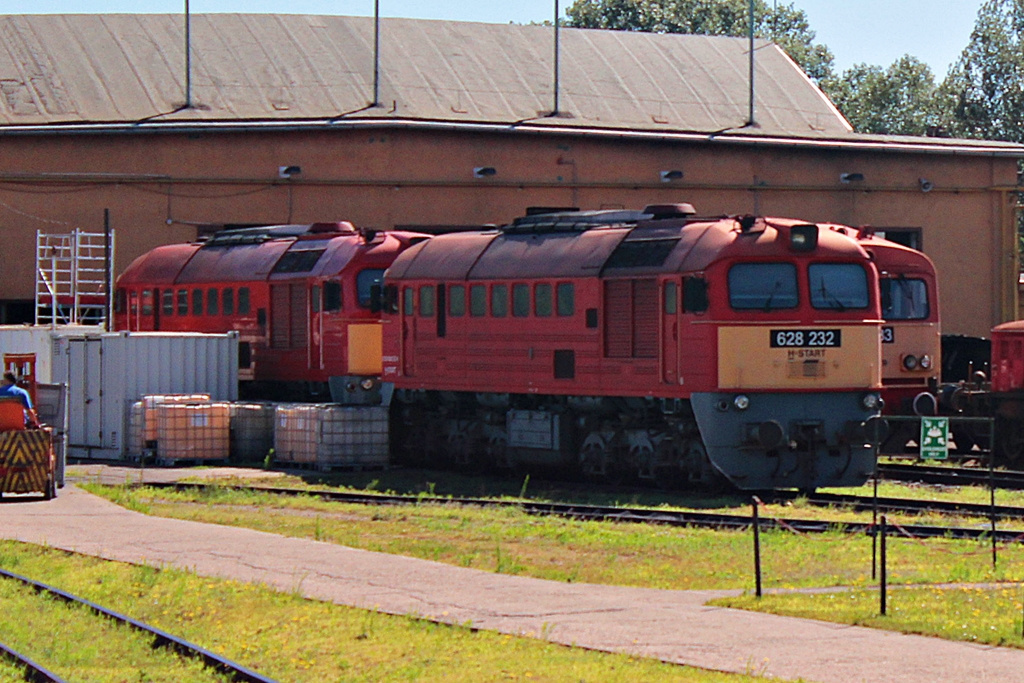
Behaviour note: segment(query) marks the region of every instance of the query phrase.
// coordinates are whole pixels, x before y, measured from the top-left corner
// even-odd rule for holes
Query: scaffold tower
[[[104,325],[109,315],[109,298],[107,293],[113,282],[114,232],[96,233],[75,229],[67,233],[44,233],[37,230],[35,306],[35,324],[40,325],[83,324]]]

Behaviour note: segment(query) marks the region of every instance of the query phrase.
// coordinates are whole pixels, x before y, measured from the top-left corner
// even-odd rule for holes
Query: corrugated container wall
[[[69,390],[68,402],[69,422],[69,456],[82,457],[124,458],[131,405],[149,394],[207,394],[215,401],[237,400],[238,378],[238,354],[237,333],[217,334],[171,333],[133,333],[121,332],[92,335],[53,335],[53,381],[67,383]]]

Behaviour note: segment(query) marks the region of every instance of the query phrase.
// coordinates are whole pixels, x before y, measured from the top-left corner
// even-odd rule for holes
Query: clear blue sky
[[[928,63],[941,79],[966,45],[982,0],[793,0],[793,4],[806,12],[818,41],[827,45],[835,53],[837,69],[844,70],[857,62],[887,66],[904,54],[910,54]],[[382,16],[477,21],[497,23],[543,21],[553,18],[554,0],[461,0],[380,0]],[[191,12],[266,12],[326,14],[373,15],[374,0],[190,0]],[[151,12],[182,12],[185,0],[37,0],[30,2],[0,1],[0,14],[39,13]],[[563,11],[572,0],[559,0]]]

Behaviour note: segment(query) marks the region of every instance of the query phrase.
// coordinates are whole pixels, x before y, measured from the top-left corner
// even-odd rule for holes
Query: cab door
[[[403,376],[408,377],[414,376],[415,372],[416,307],[415,288],[407,285],[402,288],[401,315],[401,345],[400,350]]]
[[[661,356],[661,371],[662,381],[667,384],[674,385],[678,384],[679,370],[679,321],[681,278],[662,279],[660,296],[661,324],[660,336]]]
[[[322,370],[324,366],[323,347],[324,322],[323,317],[323,307],[322,288],[320,282],[314,282],[310,287],[308,299],[309,303],[309,311],[308,320],[309,328],[308,333],[309,343],[307,355],[308,369],[315,371]]]

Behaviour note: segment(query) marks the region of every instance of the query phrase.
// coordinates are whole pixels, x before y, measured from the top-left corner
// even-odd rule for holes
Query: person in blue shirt
[[[19,398],[22,402],[26,418],[26,424],[33,426],[38,425],[38,420],[32,404],[30,395],[26,390],[18,386],[16,378],[14,374],[10,372],[5,372],[0,383],[0,398]]]

